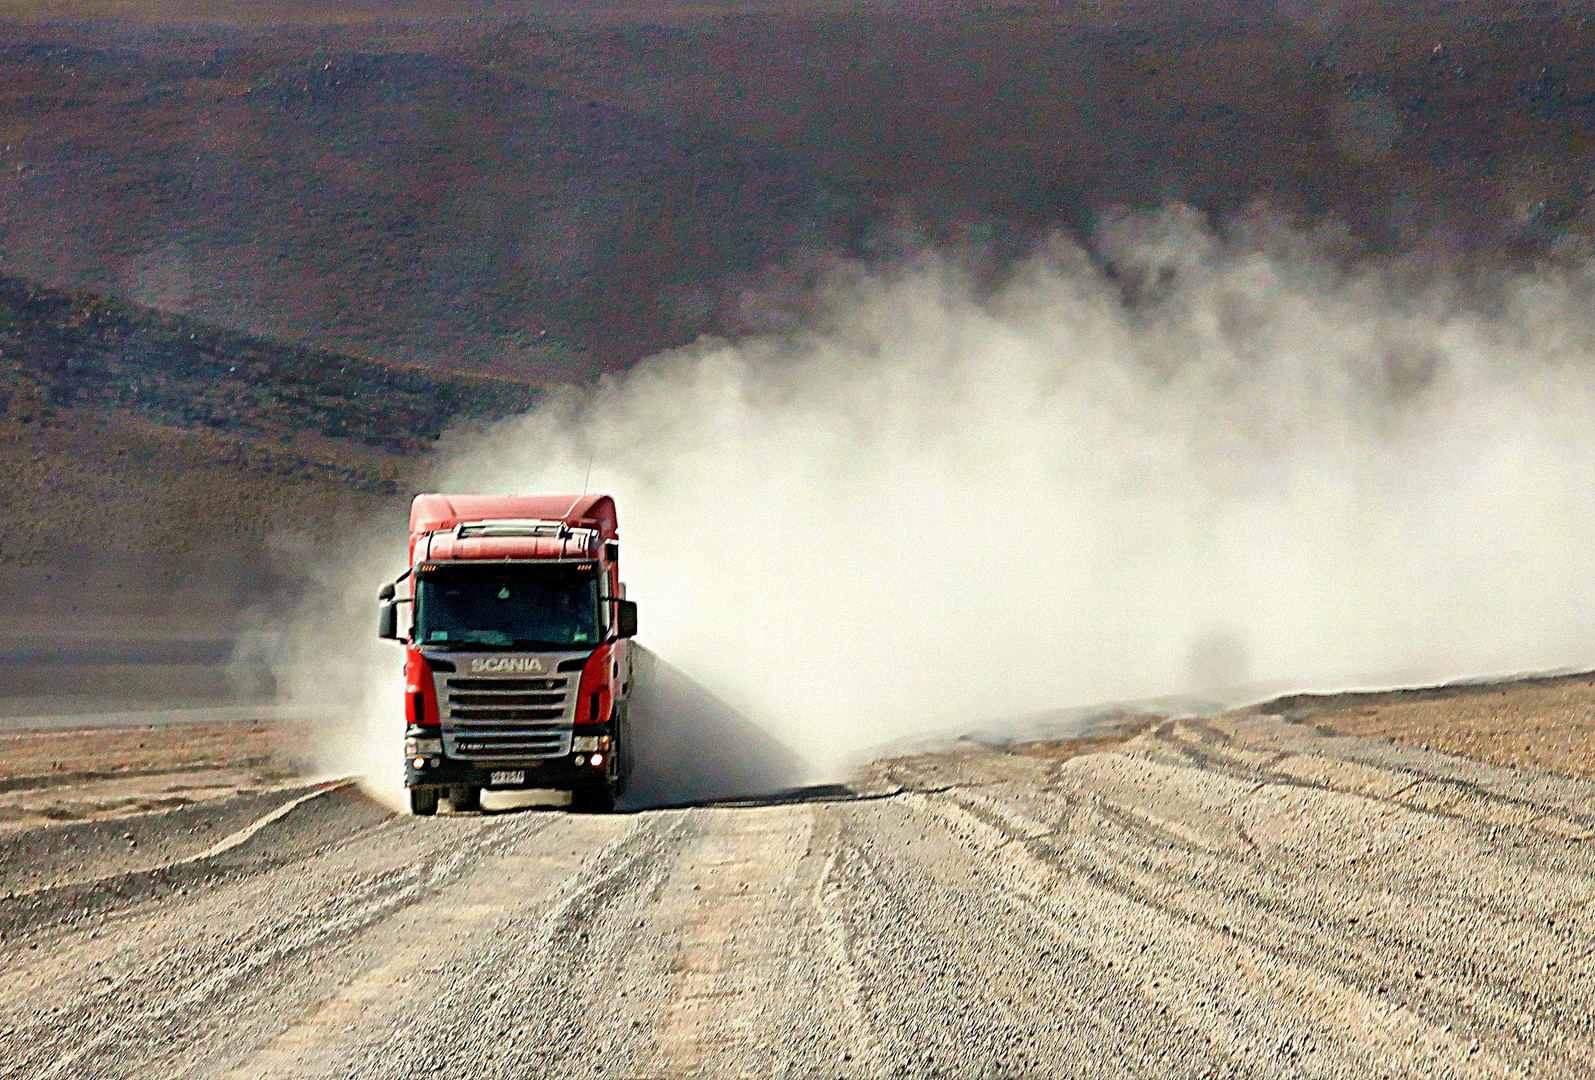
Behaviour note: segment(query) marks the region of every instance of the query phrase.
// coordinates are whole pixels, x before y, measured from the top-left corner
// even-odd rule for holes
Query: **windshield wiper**
[[[548,652],[590,651],[597,646],[593,643],[570,643],[534,640],[518,640],[507,644],[456,640],[441,642],[425,642],[419,643],[420,648],[441,651],[515,651]]]

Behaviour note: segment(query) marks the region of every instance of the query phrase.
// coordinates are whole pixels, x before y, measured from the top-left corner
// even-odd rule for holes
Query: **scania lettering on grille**
[[[535,657],[481,657],[471,660],[470,671],[474,673],[543,673],[546,669],[543,661]]]

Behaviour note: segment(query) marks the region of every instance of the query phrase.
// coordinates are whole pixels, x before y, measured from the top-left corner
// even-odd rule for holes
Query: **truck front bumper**
[[[417,768],[413,760],[406,762],[405,783],[407,788],[423,787],[465,786],[496,790],[537,789],[564,789],[600,780],[609,774],[607,765],[597,768],[585,764],[577,765],[571,757],[543,760],[533,763],[493,764],[489,766],[438,755],[431,758],[428,766]]]
[[[599,781],[613,774],[612,752],[604,752],[605,761],[599,768],[590,765],[590,752],[571,753],[560,757],[506,762],[468,761],[449,756],[442,751],[436,730],[412,729],[407,734],[407,741],[416,739],[423,751],[407,755],[405,761],[405,784],[406,788],[464,786],[494,790],[543,789],[567,789]]]

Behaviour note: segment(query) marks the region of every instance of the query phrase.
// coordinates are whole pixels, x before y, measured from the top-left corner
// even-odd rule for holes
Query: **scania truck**
[[[404,643],[404,773],[412,814],[433,815],[445,797],[454,812],[478,810],[483,789],[561,789],[570,791],[573,810],[608,813],[624,788],[631,760],[627,711],[632,679],[630,639],[637,633],[637,610],[619,577],[619,543],[615,504],[607,495],[496,496],[420,494],[411,502],[409,568],[379,591],[379,636]]]

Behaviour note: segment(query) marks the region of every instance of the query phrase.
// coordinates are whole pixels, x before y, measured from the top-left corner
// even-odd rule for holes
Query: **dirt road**
[[[0,861],[0,1077],[539,1077],[543,1076],[1578,1077],[1594,1076],[1595,784],[1511,770],[1259,716],[1164,724],[1129,741],[957,751],[884,763],[853,788],[798,801],[584,817],[543,810],[417,819],[389,815],[347,789],[269,789],[153,814],[13,830]]]

